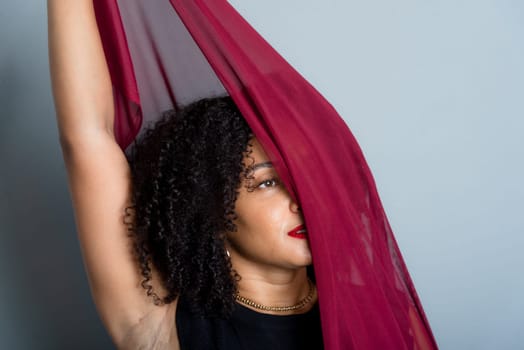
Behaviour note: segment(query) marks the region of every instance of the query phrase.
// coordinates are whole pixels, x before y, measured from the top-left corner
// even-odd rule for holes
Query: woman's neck
[[[244,264],[236,267],[233,263],[233,267],[241,278],[238,284],[238,294],[241,296],[261,305],[275,307],[282,307],[296,305],[306,298],[311,291],[314,295],[309,302],[299,309],[286,311],[276,311],[262,310],[245,304],[245,306],[259,312],[278,315],[286,315],[303,313],[309,311],[316,301],[317,297],[316,292],[316,288],[308,282],[307,271],[306,267],[295,269],[280,269],[276,268],[264,269],[255,266],[251,266]]]

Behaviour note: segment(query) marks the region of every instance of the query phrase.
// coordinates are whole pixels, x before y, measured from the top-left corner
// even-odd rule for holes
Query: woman
[[[114,110],[110,80],[98,34],[91,1],[48,0],[50,61],[60,139],[68,174],[80,242],[93,297],[100,315],[116,346],[125,349],[244,348],[305,346],[322,347],[315,288],[307,273],[311,257],[298,204],[294,202],[280,182],[265,153],[230,100],[226,98],[200,101],[175,114],[168,114],[137,146],[131,170],[113,135]]]

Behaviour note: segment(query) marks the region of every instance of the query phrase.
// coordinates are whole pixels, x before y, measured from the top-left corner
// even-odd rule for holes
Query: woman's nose
[[[299,206],[296,202],[292,201],[291,202],[290,208],[292,212],[296,213],[300,213],[301,211],[300,207]]]

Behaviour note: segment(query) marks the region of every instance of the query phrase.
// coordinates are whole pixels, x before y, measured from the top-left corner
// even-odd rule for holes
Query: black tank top
[[[177,304],[176,319],[177,331],[181,350],[286,350],[323,349],[319,310],[317,302],[307,313],[292,315],[272,315],[260,313],[236,303],[234,311],[230,318],[201,318],[191,313],[187,303],[181,297]]]

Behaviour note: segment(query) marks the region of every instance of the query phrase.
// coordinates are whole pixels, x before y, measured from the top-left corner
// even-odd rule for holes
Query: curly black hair
[[[209,316],[231,314],[239,276],[233,270],[224,246],[226,231],[236,231],[234,207],[243,178],[249,177],[249,173],[242,160],[252,152],[250,140],[254,134],[230,97],[204,98],[178,110],[170,110],[135,142],[128,158],[131,167],[133,207],[129,207],[134,213],[130,232],[133,238],[135,252],[143,278],[142,285],[157,305],[169,303],[182,294],[189,301],[194,312]],[[149,283],[152,279],[151,264],[157,269],[168,294],[160,298]]]

